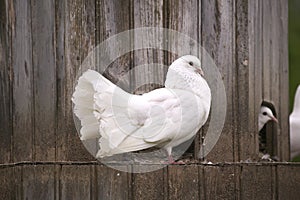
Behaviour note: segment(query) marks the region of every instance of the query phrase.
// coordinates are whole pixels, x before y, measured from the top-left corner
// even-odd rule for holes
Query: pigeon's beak
[[[199,75],[204,76],[204,73],[202,69],[198,68],[197,69],[196,67],[195,72],[201,74]]]
[[[277,123],[278,123],[278,122],[277,118],[273,117],[270,118]]]

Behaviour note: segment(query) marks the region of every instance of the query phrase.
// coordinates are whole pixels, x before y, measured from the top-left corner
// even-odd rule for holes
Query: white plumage
[[[290,125],[290,145],[291,155],[291,159],[295,158],[295,157],[300,155],[300,86],[298,86],[294,100],[294,104],[293,111],[290,115],[289,117]]]
[[[278,121],[275,117],[271,109],[266,106],[261,106],[260,112],[258,118],[258,120],[259,132],[267,122],[271,120],[276,121],[274,122],[278,123]]]
[[[165,88],[157,89],[142,95],[135,95],[127,93],[121,89],[97,72],[92,70],[86,71],[79,79],[72,100],[74,104],[74,113],[80,119],[82,128],[80,129],[81,140],[85,140],[95,138],[99,138],[99,143],[100,149],[97,154],[98,158],[126,152],[141,150],[155,146],[163,148],[167,150],[169,158],[169,162],[174,162],[171,156],[172,148],[192,138],[207,120],[209,114],[211,102],[211,94],[209,86],[203,77],[203,72],[198,58],[190,55],[186,55],[174,61],[169,68],[165,83]]]

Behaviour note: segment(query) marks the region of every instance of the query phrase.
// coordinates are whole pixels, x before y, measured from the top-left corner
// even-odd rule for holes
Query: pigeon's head
[[[259,124],[263,126],[266,123],[271,120],[276,122],[277,124],[278,122],[278,121],[275,117],[271,109],[265,106],[261,106],[260,112],[259,115]]]
[[[200,74],[201,76],[205,76],[204,75],[203,71],[201,67],[201,63],[199,59],[195,56],[191,55],[186,55],[181,57],[177,60],[182,63],[184,67],[188,68],[187,69],[195,71],[195,72]]]

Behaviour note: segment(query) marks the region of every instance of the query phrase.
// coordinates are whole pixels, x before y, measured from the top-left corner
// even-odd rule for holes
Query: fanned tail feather
[[[79,78],[72,100],[74,104],[74,114],[80,119],[82,128],[80,130],[80,139],[83,140],[99,138],[100,151],[97,153],[97,157],[111,156],[112,155],[129,151],[133,151],[143,149],[149,147],[143,140],[142,138],[135,138],[127,137],[139,130],[140,127],[132,122],[128,113],[128,102],[131,97],[140,98],[135,95],[132,95],[119,88],[97,72],[92,70],[88,70]]]
[[[97,84],[101,77],[101,75],[94,71],[88,70],[79,78],[78,83],[73,94],[72,100],[74,104],[74,112],[81,122],[80,137],[81,140],[85,140],[89,139],[98,138],[100,137],[99,130],[99,123],[97,119],[94,114],[94,96],[96,91],[95,89]]]

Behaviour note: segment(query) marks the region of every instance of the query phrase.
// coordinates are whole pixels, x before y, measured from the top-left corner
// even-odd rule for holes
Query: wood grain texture
[[[278,24],[279,34],[278,39],[279,43],[278,45],[279,69],[279,86],[278,88],[280,92],[278,93],[279,97],[278,113],[280,113],[279,120],[280,120],[279,131],[280,135],[277,141],[278,143],[278,147],[277,151],[279,156],[282,161],[286,161],[290,160],[289,145],[290,145],[289,136],[289,93],[289,83],[288,85],[289,79],[289,68],[286,66],[289,66],[288,59],[288,22],[287,24],[288,18],[288,5],[285,0],[278,1],[278,8],[277,10],[278,14],[275,19]]]
[[[136,173],[132,175],[132,196],[136,199],[167,199],[167,195],[168,193],[166,190],[166,185],[165,187],[166,181],[166,169],[161,169],[159,170],[146,173]],[[151,170],[151,165],[149,166],[140,166],[136,165],[132,167],[135,167],[134,171],[137,172],[139,171],[144,172],[147,167]]]
[[[282,22],[287,20],[287,4],[281,1],[274,3],[270,1],[264,1],[262,5],[263,13],[262,20],[263,18],[263,41],[262,39],[263,47],[263,79],[263,99],[272,103],[275,107],[276,111],[280,115],[278,116],[280,123],[269,128],[268,134],[273,137],[273,153],[278,156],[282,160],[289,160],[289,151],[288,144],[289,146],[288,123],[288,84],[284,84],[283,81],[288,82],[288,67],[288,59],[282,59],[288,56],[287,43],[287,24]]]
[[[279,81],[273,80],[278,78],[278,63],[276,62],[274,63],[275,56],[276,50],[272,50],[277,47],[275,42],[277,33],[273,33],[277,24],[273,22],[273,16],[272,14],[276,8],[276,4],[274,4],[270,1],[264,1],[262,5],[263,13],[263,31],[262,29],[263,35],[263,78],[262,76],[263,84],[263,100],[270,102],[274,105],[276,110],[278,109],[277,103],[278,104],[279,97],[272,93],[278,88]],[[278,132],[273,125],[269,125],[266,132],[267,138],[267,149],[271,155],[277,155],[277,134]]]
[[[13,199],[14,192],[14,187],[12,176],[13,178],[13,168],[7,168],[9,167],[0,169],[0,199]]]
[[[218,68],[224,79],[224,83],[227,97],[227,114],[224,128],[220,137],[216,145],[208,155],[206,159],[213,162],[232,161],[236,159],[237,147],[238,143],[234,141],[235,138],[237,122],[237,97],[235,91],[237,86],[234,56],[234,43],[235,31],[234,26],[235,22],[234,13],[234,5],[232,1],[219,1],[202,1],[201,8],[201,25],[202,45],[214,60]],[[205,60],[203,60],[203,65],[205,65]]]
[[[198,167],[197,165],[183,166],[177,165],[179,166],[173,165],[175,166],[169,166],[168,169],[168,198],[171,199],[200,199],[200,185],[203,181],[199,179],[199,174]]]
[[[254,136],[257,132],[255,128],[255,123],[256,119],[253,119],[252,115],[257,115],[256,109],[254,107],[254,102],[252,98],[251,92],[253,96],[253,91],[249,91],[255,89],[249,85],[252,85],[251,81],[256,81],[248,79],[250,75],[249,56],[249,30],[248,26],[249,8],[249,1],[244,0],[236,1],[236,10],[237,14],[236,23],[236,46],[235,48],[237,53],[236,60],[237,74],[236,74],[238,83],[237,84],[238,110],[237,115],[239,119],[239,123],[237,124],[238,138],[239,147],[238,150],[239,153],[238,158],[240,160],[245,160],[254,157],[256,152],[256,139]]]
[[[131,199],[131,178],[131,174],[126,172],[115,170],[106,166],[96,166],[95,171],[96,169],[96,173],[94,177],[96,182],[95,183],[95,192],[97,198],[100,199]],[[130,171],[130,166],[123,166],[118,169],[122,169],[125,171]]]
[[[57,93],[58,93],[57,102],[58,115],[57,122],[57,140],[56,145],[57,151],[57,160],[94,160],[88,152],[87,152],[79,138],[74,123],[71,98],[76,81],[77,75],[83,58],[93,46],[94,39],[92,33],[89,32],[93,24],[93,17],[89,18],[82,18],[82,14],[91,11],[91,8],[93,2],[89,1],[84,2],[80,0],[75,1],[56,2],[57,16],[59,23],[56,24],[57,30],[56,34],[57,36],[57,46],[56,50],[57,56]],[[92,16],[96,13],[92,12],[89,14]],[[84,46],[84,49],[80,47]]]
[[[242,166],[241,169],[241,185],[240,194],[241,199],[272,199],[273,195],[273,190],[272,185],[274,184],[272,180],[272,166]]]
[[[258,124],[257,113],[259,114],[262,101],[262,30],[262,1],[257,0],[255,1],[249,1],[249,24],[248,28],[249,32],[249,67],[249,109],[251,109],[255,112],[249,112],[249,120],[253,120],[253,128],[249,130],[254,139],[255,143],[253,144],[255,147],[254,151],[255,155],[258,155],[259,147],[259,140],[257,132],[258,128]]]
[[[0,11],[2,14],[0,18],[0,67],[0,104],[0,131],[1,135],[0,144],[0,163],[6,163],[11,161],[11,147],[12,125],[12,104],[11,100],[12,96],[11,88],[12,84],[11,75],[11,31],[11,27],[9,23],[9,19],[7,19],[9,15],[9,4],[4,1],[0,1]]]
[[[10,169],[13,171],[13,185],[11,186],[14,190],[13,195],[13,199],[23,199],[23,178],[22,180],[23,172],[23,166],[17,166]]]
[[[205,189],[204,191],[205,199],[235,199],[238,197],[238,193],[236,191],[238,184],[234,181],[236,180],[236,176],[239,176],[239,174],[235,174],[235,166],[225,166],[221,167],[211,166],[205,166],[204,169],[204,181]]]
[[[271,83],[270,87],[271,97],[273,103],[276,109],[276,113],[278,113],[280,101],[280,95],[281,93],[279,84],[280,84],[279,78],[280,76],[280,60],[279,62],[280,56],[280,41],[282,37],[280,37],[281,35],[278,30],[279,30],[281,14],[280,15],[279,9],[281,9],[279,5],[279,1],[274,4],[273,1],[270,8],[270,10],[265,10],[265,12],[269,12],[271,16],[271,20],[273,21],[271,32],[268,34],[271,34],[272,40],[271,55],[272,53],[271,60],[270,70],[271,78]],[[280,157],[278,150],[280,150],[279,144],[278,142],[280,141],[281,129],[278,129],[276,124],[274,123],[273,122],[274,127],[272,127],[274,131],[273,132],[274,136],[273,147],[273,153],[274,155],[278,155]]]
[[[33,77],[34,91],[34,136],[34,156],[35,160],[55,160],[55,149],[56,105],[56,76],[55,53],[55,11],[54,0],[50,1],[31,1],[32,27],[32,62],[34,78]]]
[[[263,38],[262,42],[263,46],[262,56],[263,62],[263,80],[263,99],[269,101],[271,100],[271,91],[270,93],[271,87],[271,82],[270,78],[271,74],[270,74],[272,54],[271,55],[272,50],[271,47],[272,39],[269,30],[272,30],[272,22],[270,14],[271,13],[265,12],[265,10],[269,10],[271,7],[271,1],[267,0],[268,1],[263,1],[262,5],[263,15],[262,13],[263,25],[263,29],[261,30],[263,34]]]
[[[22,189],[23,199],[54,199],[55,195],[55,166],[51,165],[49,166],[45,165],[41,166],[36,166],[32,165],[34,166],[23,166],[22,169],[22,183],[23,191]]]
[[[116,1],[100,0],[96,0],[96,15],[95,19],[96,23],[96,44],[98,45],[110,37],[114,35],[130,29],[132,25],[132,8],[131,1]],[[97,70],[102,73],[110,80],[118,85],[127,91],[131,91],[130,75],[128,80],[124,80],[122,79],[128,72],[131,67],[132,61],[132,54],[129,52],[123,55],[119,55],[120,57],[115,60],[108,66],[98,66],[101,64],[97,62]],[[127,41],[117,41],[115,45],[120,45],[120,48],[114,49],[110,46],[101,53],[105,54],[108,58],[113,59],[114,55],[118,54],[123,45],[131,44]],[[133,41],[129,38],[130,42]]]
[[[65,13],[66,5],[66,1],[56,1],[55,5],[56,15],[56,28],[55,26],[56,34],[56,78],[56,86],[57,102],[56,107],[57,111],[56,118],[56,160],[67,160],[68,134],[71,130],[74,130],[73,125],[71,125],[71,119],[72,115],[68,109],[72,109],[67,105],[70,105],[69,98],[67,98],[66,89],[67,85],[72,86],[69,84],[70,78],[65,76],[68,74],[65,67],[66,63],[65,48],[65,21],[68,19]]]
[[[199,21],[201,21],[201,8],[201,2],[193,0],[187,1],[166,1],[165,19],[166,27],[184,34],[189,37],[195,40],[201,45],[200,35],[201,25]],[[169,43],[168,44],[170,49],[175,50],[175,52],[182,52],[182,45],[180,40],[170,40],[173,38],[168,38]],[[190,47],[185,54],[190,54],[195,55],[199,57],[199,50],[197,44],[190,44]],[[176,59],[178,58],[178,55],[170,55],[168,58],[168,62],[172,63]]]
[[[73,92],[73,89],[76,79],[77,72],[81,63],[80,53],[81,37],[82,37],[81,26],[85,21],[81,19],[82,15],[81,11],[85,8],[82,4],[83,1],[67,2],[56,1],[56,8],[56,60],[57,70],[56,68],[57,88],[57,118],[56,151],[56,160],[81,160],[92,159],[84,148],[77,135],[77,132],[74,125],[71,97]]]
[[[154,49],[142,49],[133,52],[133,60],[135,69],[133,75],[133,84],[132,88],[136,94],[142,94],[146,92],[150,91],[156,88],[157,86],[156,84],[163,84],[165,79],[165,70],[158,64],[164,64],[164,52]],[[163,15],[163,1],[151,1],[133,0],[133,28],[150,27],[163,27],[164,20]],[[148,44],[162,48],[164,44],[164,36],[153,30],[142,36],[133,35],[134,39],[134,49],[137,49],[144,44]],[[151,86],[151,83],[156,83],[152,86]],[[153,63],[155,65],[147,65]]]
[[[277,168],[277,180],[278,194],[277,198],[280,199],[286,199],[295,200],[299,198],[300,192],[299,190],[300,186],[300,169],[298,165],[296,166],[290,166],[288,170],[285,169],[288,167],[284,166],[280,166],[280,164]]]
[[[11,6],[10,15],[12,19],[12,62],[13,78],[12,93],[13,115],[13,139],[12,144],[13,162],[33,160],[33,156],[34,140],[33,142],[34,132],[34,81],[32,56],[32,45],[31,12],[31,8],[30,1],[14,1]]]
[[[61,199],[79,199],[77,200],[86,199],[90,199],[92,195],[90,192],[91,190],[91,170],[92,170],[91,166],[85,165],[74,166],[70,165],[71,166],[62,166],[61,171],[60,180],[59,185],[60,183],[59,192],[60,192],[59,197]]]
[[[112,169],[100,164],[90,163],[57,164],[53,163],[47,163],[15,165],[0,167],[0,195],[2,199],[298,199],[299,191],[300,172],[298,163],[262,163],[258,164],[252,163],[234,163],[207,165],[172,165],[160,170],[153,172],[132,174],[125,172]],[[123,166],[122,170],[130,171],[130,166]],[[143,166],[133,166],[138,168]]]

